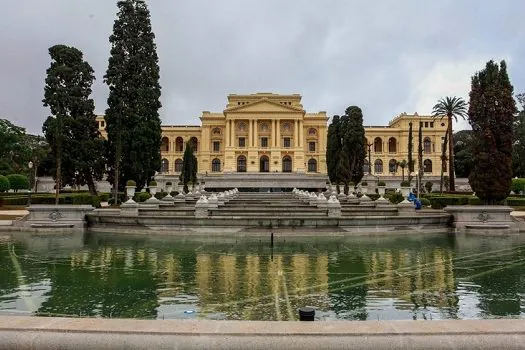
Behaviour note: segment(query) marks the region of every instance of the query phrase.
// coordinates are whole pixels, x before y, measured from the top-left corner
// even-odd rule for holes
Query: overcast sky
[[[257,92],[296,93],[303,95],[303,105],[308,112],[327,111],[328,115],[341,114],[349,104],[362,107],[366,125],[383,125],[401,112],[428,114],[438,98],[449,95],[461,96],[468,100],[470,77],[490,59],[507,60],[511,80],[517,92],[525,92],[525,26],[522,19],[525,9],[525,0],[445,0],[437,1],[415,0],[264,0],[190,0],[148,0],[160,62],[162,94],[161,118],[164,124],[198,124],[202,110],[223,111],[228,93],[244,94]],[[50,63],[48,48],[56,44],[72,45],[83,51],[86,59],[94,68],[97,80],[92,88],[98,114],[105,111],[108,91],[102,79],[106,69],[109,52],[108,40],[116,13],[116,0],[3,0],[0,16],[0,116],[26,128],[30,133],[41,133],[41,126],[50,111],[42,106],[45,72]],[[454,128],[464,128],[465,123]]]

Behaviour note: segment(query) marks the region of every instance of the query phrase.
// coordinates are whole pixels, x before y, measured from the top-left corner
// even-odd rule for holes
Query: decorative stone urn
[[[378,189],[378,194],[381,196],[379,197],[383,197],[385,193],[386,187],[387,186],[379,186],[377,187]]]
[[[136,203],[133,201],[134,193],[135,195],[136,186],[125,186],[126,190],[126,194],[128,198],[127,204],[128,203]]]

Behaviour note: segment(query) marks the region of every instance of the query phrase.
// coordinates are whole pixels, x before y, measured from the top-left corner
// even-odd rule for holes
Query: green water
[[[277,239],[273,250],[267,238],[238,241],[231,239],[202,240],[194,239],[132,239],[109,235],[61,237],[39,237],[23,235],[17,240],[0,240],[0,315],[21,314],[25,315],[175,319],[192,318],[250,320],[296,320],[298,307],[314,306],[318,320],[439,319],[524,318],[525,278],[525,241],[517,238],[497,238],[426,236],[395,238],[390,237],[319,239]]]

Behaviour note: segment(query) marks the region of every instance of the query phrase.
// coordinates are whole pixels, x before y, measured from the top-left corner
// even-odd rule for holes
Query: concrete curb
[[[39,349],[71,348],[78,349],[199,349],[203,348],[224,349],[266,349],[271,348],[294,349],[446,349],[523,349],[525,342],[525,320],[502,319],[498,320],[485,320],[405,321],[357,321],[285,322],[245,321],[173,320],[151,320],[33,317],[1,316],[0,321],[0,349],[22,348]]]

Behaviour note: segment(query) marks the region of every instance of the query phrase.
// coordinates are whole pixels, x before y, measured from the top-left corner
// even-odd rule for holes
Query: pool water
[[[16,240],[0,240],[0,315],[24,315],[160,319],[297,320],[299,307],[310,306],[315,307],[317,320],[365,320],[525,318],[525,241],[520,238],[499,238],[454,236],[372,237],[319,238],[277,237],[272,248],[267,237],[241,240],[230,238],[127,238],[123,235],[71,236],[42,237],[23,234]]]

